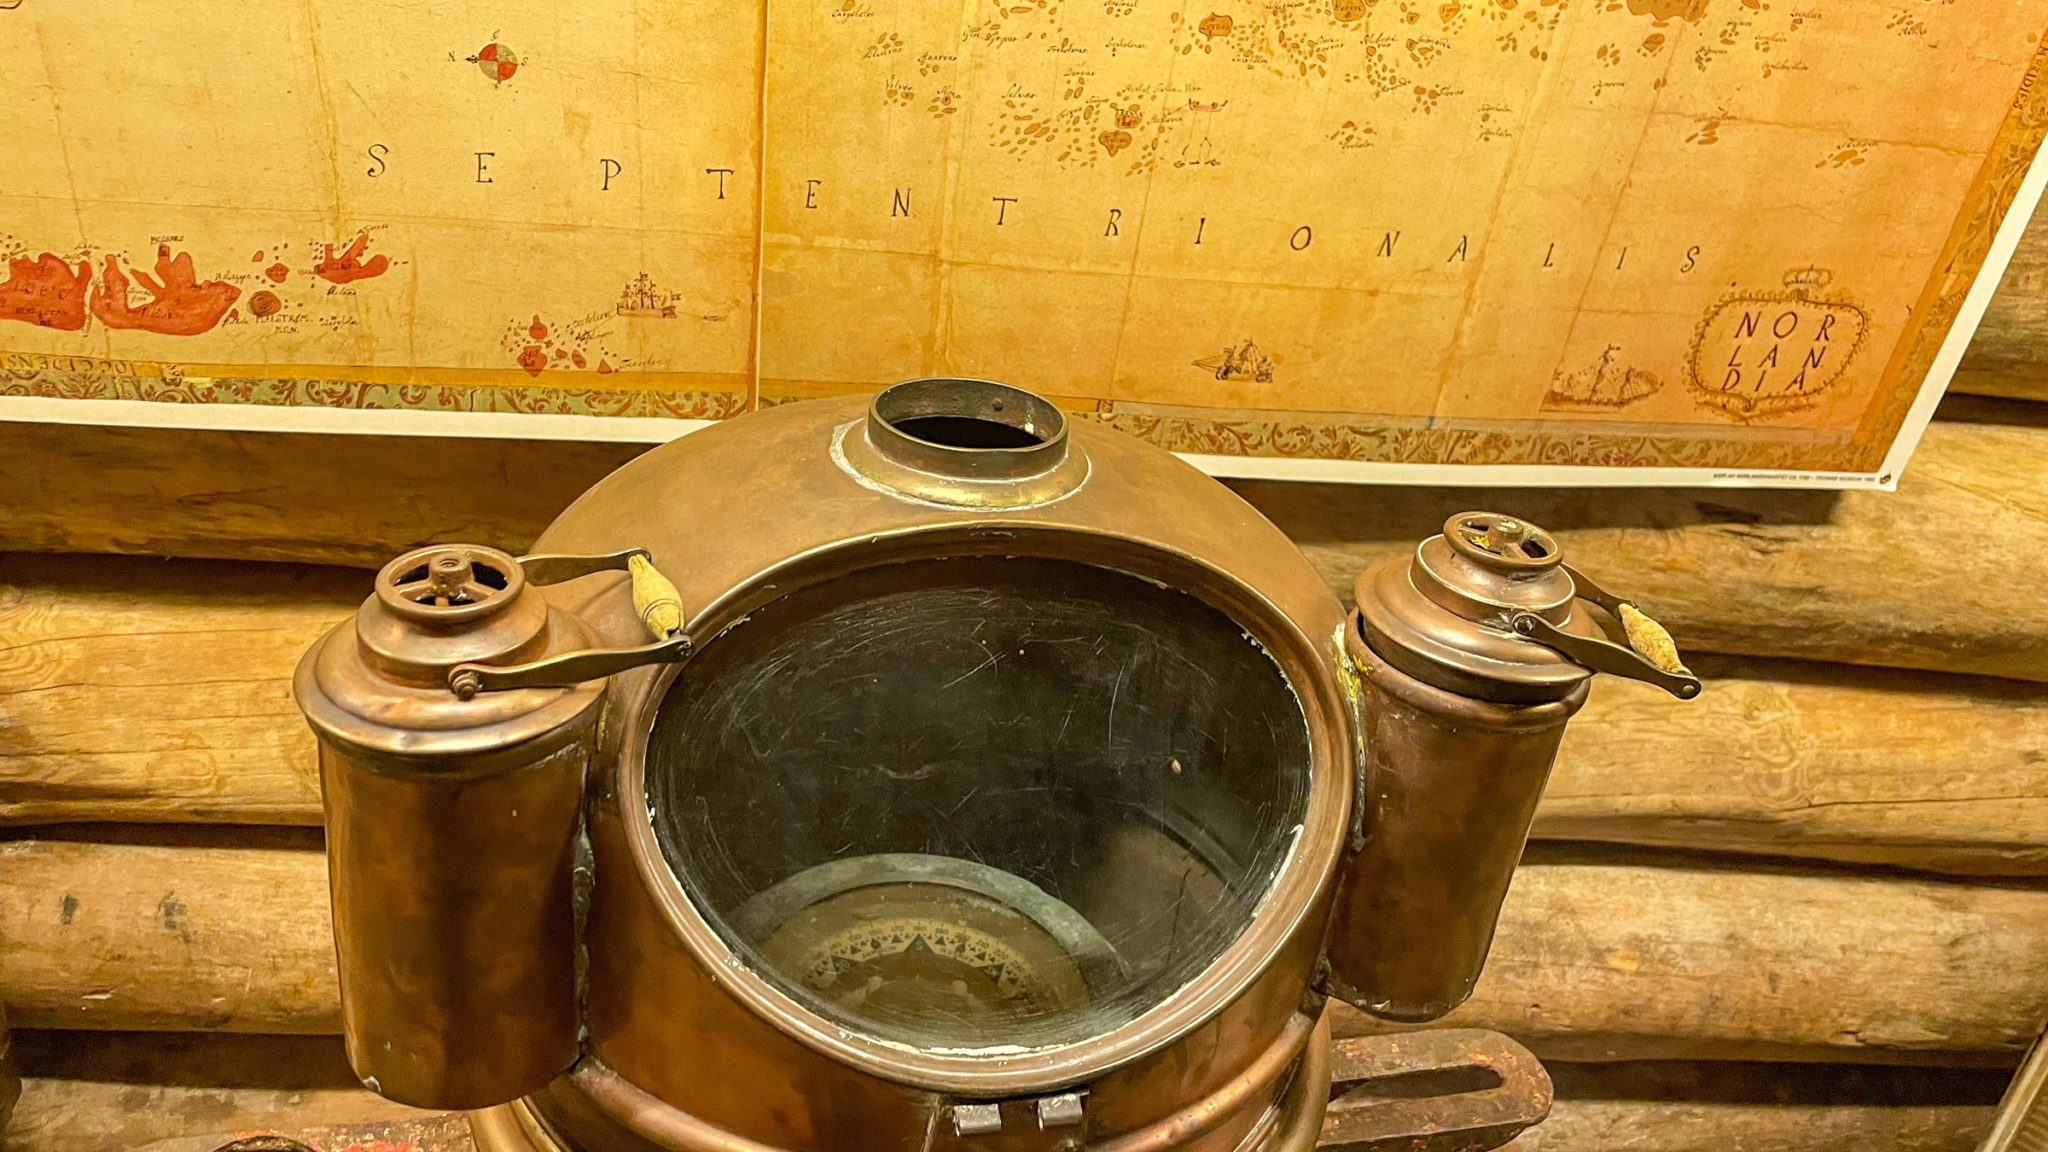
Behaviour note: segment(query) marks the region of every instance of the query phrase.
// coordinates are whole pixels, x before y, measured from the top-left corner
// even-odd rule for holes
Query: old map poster
[[[0,389],[29,394],[362,410],[715,418],[745,410],[751,392],[758,213],[759,0],[693,0],[688,4],[514,0],[420,4],[387,0],[256,5],[237,0],[0,0],[0,254],[10,274],[0,285]]]
[[[1892,484],[2040,186],[2027,178],[2048,119],[2039,79],[2048,0],[713,0],[685,5],[519,0],[477,3],[0,0],[0,137],[8,147],[0,194],[0,417],[660,437],[753,407],[943,373],[1003,379],[1230,473],[1364,478]]]

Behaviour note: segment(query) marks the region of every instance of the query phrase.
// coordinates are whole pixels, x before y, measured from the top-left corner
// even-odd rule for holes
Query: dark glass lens
[[[1304,712],[1277,664],[1230,618],[1189,595],[1117,572],[1045,559],[961,559],[892,566],[799,591],[759,609],[703,647],[663,699],[649,744],[647,780],[656,831],[667,858],[698,907],[749,965],[820,1014],[871,1036],[934,1050],[1003,1052],[1078,1042],[1125,1024],[1193,980],[1245,931],[1295,841],[1304,810],[1310,761]]]

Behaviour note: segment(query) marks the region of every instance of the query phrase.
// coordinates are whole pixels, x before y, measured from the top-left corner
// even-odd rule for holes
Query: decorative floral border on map
[[[1119,402],[1069,410],[1074,418],[1095,421],[1175,452],[1202,455],[1425,465],[1529,465],[1607,467],[1670,467],[1820,471],[1851,471],[1857,446],[1826,444],[1802,432],[1727,434],[1578,431],[1562,433],[1553,430],[1469,422],[1448,425],[1419,418],[1385,417],[1369,423],[1339,414],[1274,412],[1224,416],[1191,409]],[[811,397],[763,394],[758,405],[764,408]]]
[[[1990,152],[1967,218],[1960,221],[1948,247],[1948,259],[1935,269],[1926,306],[1917,310],[1921,322],[1895,380],[1923,381],[1937,357],[1985,263],[1999,231],[2048,135],[2048,84],[2042,83],[2048,64],[2048,38],[2044,40],[2025,72],[2011,112]],[[1918,392],[1894,386],[1887,393],[1876,423],[1887,446],[1903,425]]]
[[[407,385],[352,381],[241,377],[187,378],[178,366],[16,354],[0,356],[0,395],[63,399],[122,400],[186,404],[231,404],[315,408],[723,420],[743,413],[747,406],[745,393],[689,390],[613,389],[573,389],[524,385]]]
[[[1192,454],[1408,464],[1779,469],[1805,471],[1854,471],[1861,467],[1863,448],[1852,445],[1825,445],[1806,440],[1707,439],[1689,435],[1492,429],[1481,427],[1404,426],[1294,417],[1229,419],[1119,411],[1081,414],[1170,450]]]

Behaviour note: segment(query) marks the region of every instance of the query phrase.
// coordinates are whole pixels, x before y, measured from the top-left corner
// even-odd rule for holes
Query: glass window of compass
[[[753,969],[823,1016],[876,1038],[948,1052],[1040,1048],[1081,1041],[1121,1027],[1193,980],[1245,931],[1296,839],[1305,806],[1310,757],[1304,712],[1277,664],[1233,620],[1189,595],[1104,569],[1041,559],[960,559],[889,566],[794,593],[757,611],[709,643],[685,667],[660,707],[647,754],[649,800],[662,849],[697,906]]]

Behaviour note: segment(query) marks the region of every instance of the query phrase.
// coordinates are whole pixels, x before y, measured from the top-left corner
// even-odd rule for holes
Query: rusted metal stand
[[[1501,1034],[1478,1030],[1450,1029],[1330,1041],[1326,1028],[1319,1028],[1282,1100],[1243,1144],[1241,1152],[1309,1152],[1313,1149],[1372,1152],[1480,1152],[1503,1145],[1548,1114],[1553,1090],[1547,1073],[1527,1050]],[[522,1101],[498,1108],[419,1120],[288,1133],[245,1133],[193,1146],[225,1152],[573,1152]],[[723,1141],[705,1146],[724,1152],[770,1152],[769,1147],[727,1133]]]

